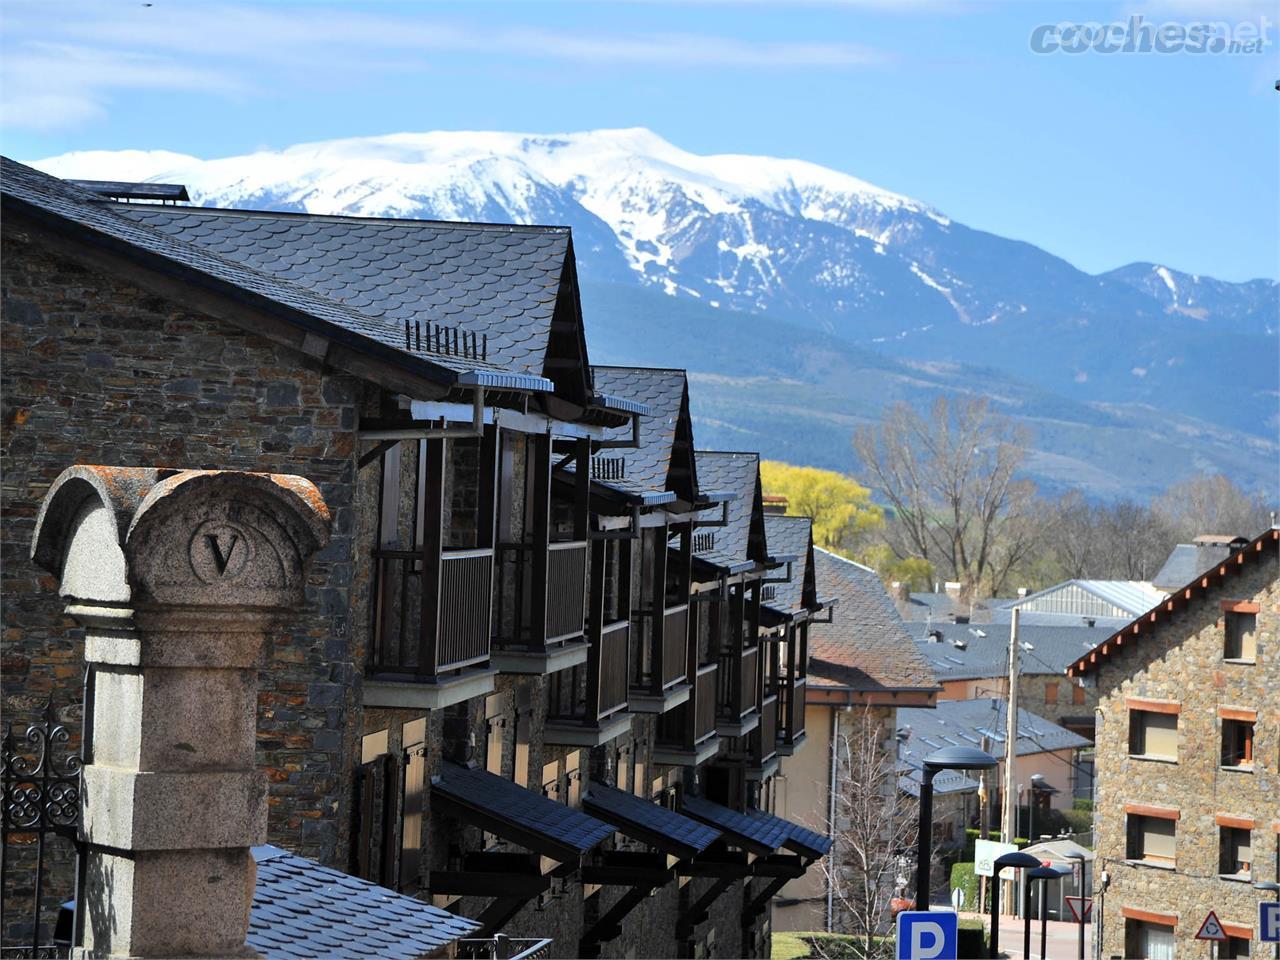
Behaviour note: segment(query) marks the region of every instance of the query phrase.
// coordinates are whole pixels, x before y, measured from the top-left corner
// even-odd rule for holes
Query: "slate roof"
[[[258,868],[247,943],[269,960],[298,960],[321,957],[337,960],[406,960],[433,955],[457,939],[476,933],[480,924],[364,880],[341,873],[274,846],[261,846],[251,849]]]
[[[488,359],[501,366],[541,376],[552,318],[570,244],[569,228],[325,216],[254,211],[120,204],[119,214],[263,273],[295,283],[370,316],[381,317],[391,328],[403,332],[405,321],[439,323],[487,336]]]
[[[669,473],[678,425],[686,395],[687,384],[685,372],[678,369],[592,366],[594,385],[596,392],[625,397],[647,406],[648,415],[641,418],[639,426],[639,446],[635,448],[620,447],[603,449],[595,457],[599,460],[623,460],[625,474],[619,479],[597,479],[592,482],[609,488],[651,505],[675,501],[676,495],[670,490]],[[631,426],[606,431],[606,438],[612,440],[630,440]]]
[[[1152,586],[1165,591],[1174,590],[1191,581],[1208,570],[1216,566],[1231,555],[1232,550],[1229,544],[1224,542],[1202,542],[1177,544],[1162,567],[1152,579]]]
[[[480,769],[473,769],[446,762],[442,766],[440,775],[433,780],[432,793],[433,804],[441,799],[452,800],[461,807],[486,816],[485,828],[503,838],[541,852],[545,849],[554,857],[559,850],[582,855],[615,832],[612,826],[569,806],[556,802],[504,778]]]
[[[249,256],[254,247],[246,241],[244,248],[214,230],[222,217],[234,224],[235,216],[192,208],[135,207],[116,203],[8,159],[0,157],[0,187],[8,203],[15,203],[29,214],[90,232],[110,244],[121,244],[214,283],[247,294],[264,308],[285,312],[292,322],[356,349],[397,363],[436,381],[508,389],[549,391],[552,382],[494,361],[494,342],[490,343],[490,360],[481,360],[406,347],[403,321],[357,295],[360,306],[339,299],[336,290],[296,267],[291,274],[266,254]],[[483,302],[475,292],[477,263],[467,270],[454,269],[458,305]],[[266,230],[255,242],[267,251],[286,251],[287,230],[281,225],[281,237]],[[343,246],[326,237],[316,241],[316,248],[341,259]],[[305,264],[321,254],[297,251],[293,257]],[[519,288],[525,307],[538,298],[531,291]],[[321,229],[315,218],[301,217],[296,223]],[[259,218],[246,213],[240,219],[256,222]]]
[[[824,855],[831,846],[831,839],[778,816],[754,809],[741,813],[702,797],[686,795],[683,802],[683,811],[729,834],[735,843],[754,848],[757,852],[771,853],[785,846],[801,854],[815,858]]]
[[[1006,702],[998,698],[981,698],[970,700],[938,701],[936,708],[898,708],[896,721],[899,729],[910,728],[910,738],[902,746],[899,756],[904,773],[899,780],[901,788],[918,796],[921,769],[925,758],[937,750],[950,746],[981,747],[983,736],[987,738],[989,753],[1000,758],[1004,753]],[[1023,756],[1068,749],[1083,748],[1091,745],[1087,739],[1026,710],[1019,709],[1016,755]],[[952,790],[966,788],[952,785]]]
[[[615,826],[625,834],[667,852],[688,858],[704,850],[722,835],[720,831],[699,821],[667,809],[656,803],[609,786],[591,781],[583,798],[584,809]]]
[[[698,560],[731,573],[750,568],[765,557],[753,555],[751,537],[753,517],[756,509],[760,458],[757,453],[705,451],[694,452],[700,484],[708,490],[727,491],[735,495],[726,505],[727,521],[725,526],[703,527],[698,533],[712,535],[713,545],[710,549],[695,550],[694,556]],[[755,517],[758,521],[763,519],[762,511]]]
[[[786,555],[799,557],[798,561],[793,562],[790,581],[775,584],[773,600],[764,601],[763,605],[784,615],[795,615],[804,611],[804,585],[811,555],[811,538],[812,520],[807,517],[792,517],[776,515],[766,515],[764,519],[769,553],[774,556]]]
[[[937,683],[925,660],[919,653],[900,615],[876,573],[871,569],[819,548],[814,549],[815,575],[824,597],[829,596],[837,602],[832,623],[814,623],[809,627],[810,685],[833,686],[868,692],[883,690],[937,690]]]
[[[952,620],[957,617],[968,617],[974,621],[988,621],[997,602],[986,598],[978,599],[970,603],[962,602],[957,598],[945,592],[911,592],[901,608],[902,617],[909,622],[922,621]]]
[[[1007,675],[1010,625],[1006,623],[969,624],[934,624],[912,623],[907,626],[915,638],[917,650],[925,658],[938,681],[1002,677]],[[1083,654],[1111,635],[1113,628],[1106,626],[1024,624],[1019,627],[1020,669],[1023,674],[1061,674]],[[941,634],[940,642],[930,642],[927,638],[929,632]]]

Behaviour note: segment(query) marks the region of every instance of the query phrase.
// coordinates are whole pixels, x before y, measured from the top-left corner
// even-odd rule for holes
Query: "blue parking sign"
[[[958,960],[958,915],[952,912],[904,911],[897,915],[897,939],[896,960]]]
[[[1264,902],[1259,902],[1259,940],[1263,942],[1280,942],[1280,902]]]

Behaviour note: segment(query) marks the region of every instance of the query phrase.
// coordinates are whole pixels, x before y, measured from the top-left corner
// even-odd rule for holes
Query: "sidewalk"
[[[1046,949],[1048,960],[1075,960],[1078,956],[1078,945],[1079,927],[1074,923],[1049,920],[1046,925]],[[1023,945],[1024,921],[1018,917],[1002,916],[1000,927],[1000,952],[1013,960],[1027,960],[1022,951]],[[1040,920],[1032,920],[1031,959],[1040,960]],[[1092,958],[1092,924],[1085,924],[1085,958]],[[977,918],[978,914],[961,912],[960,917]],[[982,919],[987,923],[989,916],[983,915]]]

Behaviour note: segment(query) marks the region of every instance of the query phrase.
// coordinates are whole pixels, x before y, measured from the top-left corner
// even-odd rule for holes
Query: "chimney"
[[[1021,587],[1017,589],[1017,598],[1021,600],[1026,598],[1029,594],[1029,589],[1025,587]]]
[[[258,956],[245,944],[257,870],[249,848],[267,840],[266,778],[255,766],[258,675],[267,635],[300,609],[308,560],[328,539],[329,512],[314,485],[300,477],[227,472],[76,466],[61,473],[41,505],[32,548],[33,561],[58,576],[67,613],[85,627],[84,656],[90,668],[84,738],[90,748],[83,771],[86,878],[79,895],[85,920],[84,955],[93,957]]]
[[[949,598],[956,599],[960,599],[962,586],[960,582],[952,581],[945,581],[944,586],[946,594]]]
[[[762,495],[762,504],[764,513],[770,515],[786,515],[789,502],[787,497],[783,495]]]
[[[899,581],[892,581],[890,585],[891,592],[894,598],[900,602],[905,603],[910,600],[910,591],[909,584]]]

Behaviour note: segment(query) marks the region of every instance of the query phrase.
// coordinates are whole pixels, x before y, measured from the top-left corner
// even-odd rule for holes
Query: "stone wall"
[[[271,839],[284,847],[326,863],[340,863],[345,841],[347,795],[359,677],[351,656],[352,544],[357,413],[366,385],[287,348],[68,261],[17,228],[7,226],[3,244],[3,422],[0,432],[4,471],[0,502],[3,536],[3,702],[5,723],[27,722],[49,696],[78,731],[83,667],[80,634],[63,614],[54,579],[38,571],[27,558],[36,512],[52,480],[70,464],[225,468],[299,474],[316,483],[333,513],[333,539],[313,565],[307,592],[308,610],[293,632],[274,638],[272,666],[262,674],[259,706],[258,759],[271,780]]]
[[[1280,567],[1273,548],[1179,611],[1168,615],[1135,637],[1126,633],[1124,645],[1085,679],[1096,679],[1101,708],[1097,732],[1096,850],[1095,889],[1100,888],[1099,872],[1108,870],[1112,881],[1105,895],[1103,956],[1124,956],[1124,911],[1176,915],[1177,952],[1202,953],[1207,948],[1192,938],[1211,909],[1225,923],[1254,928],[1261,894],[1244,881],[1218,877],[1219,833],[1217,814],[1253,818],[1253,880],[1276,880],[1277,844],[1280,840],[1280,710],[1276,696],[1280,684]],[[1125,840],[1126,803],[1176,808],[1176,863],[1172,869],[1127,863]],[[1180,704],[1177,762],[1130,757],[1128,697],[1173,701]],[[1244,599],[1259,603],[1256,664],[1223,662],[1223,601]],[[1221,708],[1227,706],[1257,710],[1253,772],[1220,767]]]

